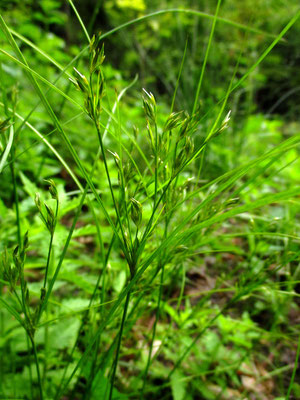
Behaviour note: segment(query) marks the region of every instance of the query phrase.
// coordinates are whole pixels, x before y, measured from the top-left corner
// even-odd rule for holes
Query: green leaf
[[[109,391],[111,386],[108,379],[103,375],[103,371],[101,369],[96,375],[94,379],[92,387],[91,400],[98,400],[100,399],[107,400],[108,398]],[[118,390],[114,388],[113,391],[112,399],[117,400],[127,400],[128,398],[125,394],[121,394]]]
[[[182,400],[186,399],[186,383],[183,381],[184,375],[178,370],[172,375],[171,380],[171,386],[173,398],[175,400]]]
[[[26,192],[31,198],[35,199],[37,194],[39,190],[37,186],[30,180],[27,178],[25,174],[20,171],[19,173],[21,180],[23,184],[23,187]]]
[[[44,12],[47,13],[51,12],[51,11],[59,9],[61,5],[60,1],[54,0],[41,0],[40,3],[39,3]]]
[[[113,282],[113,286],[117,293],[120,293],[121,291],[124,287],[126,280],[126,274],[125,270],[121,270],[116,277]]]
[[[48,342],[49,348],[59,350],[72,348],[76,339],[80,323],[79,319],[71,318],[67,318],[62,320],[57,323],[50,325],[48,329],[49,337]],[[36,344],[40,344],[44,343],[45,332],[42,328],[37,331],[36,338]]]

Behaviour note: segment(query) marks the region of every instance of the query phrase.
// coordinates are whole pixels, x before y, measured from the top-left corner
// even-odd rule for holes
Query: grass
[[[0,26],[6,38],[6,49],[1,49],[2,59],[21,70],[34,104],[33,108],[26,108],[27,118],[18,112],[19,105],[15,92],[2,86],[2,106],[4,114],[0,171],[13,200],[0,203],[4,211],[3,228],[1,291],[1,322],[3,358],[8,360],[10,351],[27,366],[22,369],[14,361],[1,370],[0,396],[30,396],[34,398],[101,398],[176,398],[242,398],[256,392],[255,385],[260,382],[256,372],[246,370],[259,364],[266,381],[279,370],[283,379],[274,390],[278,396],[289,398],[295,384],[299,354],[299,346],[292,366],[286,369],[291,373],[288,385],[284,380],[279,349],[274,365],[259,349],[274,343],[294,349],[299,328],[296,324],[283,330],[282,323],[288,320],[288,309],[295,309],[299,268],[295,264],[299,259],[297,225],[292,221],[297,215],[300,190],[298,186],[290,187],[283,172],[296,162],[299,143],[299,134],[281,140],[269,149],[261,149],[224,173],[206,175],[205,163],[217,147],[221,155],[223,141],[231,134],[230,107],[232,95],[260,65],[300,17],[299,10],[277,35],[262,33],[273,40],[251,66],[240,75],[238,62],[217,105],[204,114],[198,106],[214,36],[220,22],[254,34],[263,32],[219,17],[221,4],[219,0],[214,15],[196,11],[175,9],[161,10],[128,22],[102,35],[91,36],[73,2],[68,0],[90,45],[80,52],[65,68],[50,55],[10,28],[0,16]],[[176,94],[181,81],[187,54],[187,40],[168,112],[149,91],[144,90],[140,107],[136,107],[138,128],[134,129],[120,98],[136,83],[136,79],[117,96],[106,79],[103,39],[120,30],[168,12],[191,14],[211,21],[211,29],[195,93],[192,112],[174,111]],[[53,82],[31,66],[20,40],[60,71]],[[269,301],[271,320],[270,326],[255,322]],[[36,111],[42,107],[51,129],[45,135],[43,122],[37,120]],[[38,177],[34,175],[37,166],[29,168],[20,160],[27,155],[40,164]],[[196,376],[201,378],[189,391],[185,382]],[[39,156],[40,143],[46,144],[48,155]],[[207,263],[204,279],[198,269],[203,261]],[[82,151],[76,142],[78,136],[84,142]],[[68,193],[66,186],[70,178],[73,190]],[[91,249],[85,248],[85,238],[91,241]],[[280,274],[286,274],[281,291]],[[283,185],[276,180],[277,175],[285,180]],[[43,166],[51,160],[48,173]],[[66,71],[78,61],[72,73]],[[209,272],[209,253],[213,261]],[[76,123],[86,132],[79,132]],[[62,101],[60,111],[55,105]],[[248,376],[255,380],[250,386]],[[69,78],[74,86],[69,89]],[[231,342],[235,351],[229,351]],[[201,279],[206,281],[201,289]]]

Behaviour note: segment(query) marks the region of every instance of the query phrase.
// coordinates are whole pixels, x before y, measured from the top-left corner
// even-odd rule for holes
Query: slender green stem
[[[79,14],[72,0],[68,0],[81,26],[88,42],[90,42],[90,39],[89,34]]]
[[[17,232],[17,236],[19,248],[21,248],[22,243],[21,240],[21,227],[20,218],[19,203],[18,198],[17,187],[15,171],[15,167],[13,161],[10,165],[11,172],[13,185],[13,193],[15,205],[16,214]]]
[[[39,388],[40,400],[43,400],[43,393],[42,382],[39,365],[37,349],[36,348],[35,342],[33,337],[29,332],[29,337],[31,342],[34,355],[36,367],[38,382]]]
[[[218,0],[217,6],[213,21],[207,46],[204,59],[201,70],[197,88],[194,102],[192,114],[194,114],[196,110],[199,98],[201,88],[205,70],[212,41],[214,33],[215,27],[218,17],[219,10],[221,3],[222,0]]]
[[[286,396],[286,400],[289,400],[290,398],[290,394],[292,390],[296,374],[298,368],[298,364],[300,355],[300,335],[299,337],[298,344],[295,361],[293,370],[290,382]]]
[[[91,33],[93,30],[96,19],[98,15],[99,11],[102,1],[103,0],[97,0],[93,12],[92,16],[89,23],[87,31]]]
[[[155,182],[154,199],[154,209],[155,207],[157,198],[158,182],[158,144],[158,133],[157,124],[155,121],[155,155],[154,153],[155,161]]]
[[[188,43],[188,39],[187,37],[185,44],[185,46],[181,62],[178,74],[174,91],[172,99],[171,108],[171,113],[173,112],[176,98],[177,91],[179,86],[180,79],[182,74],[184,64],[186,56],[187,49]]]
[[[59,205],[59,201],[57,200],[56,202],[55,219],[53,230],[50,234],[50,241],[48,251],[46,266],[45,271],[43,287],[45,290],[47,283],[48,275],[51,257],[53,245],[55,230],[57,222],[58,211]]]
[[[182,264],[182,280],[180,290],[179,296],[177,302],[176,311],[178,312],[180,308],[180,304],[181,305],[184,293],[185,283],[185,276],[186,276],[184,264]]]
[[[109,395],[109,400],[112,400],[114,384],[116,373],[119,357],[123,331],[125,323],[128,308],[130,297],[131,292],[129,291],[128,291],[125,302],[122,319],[120,329],[118,336],[118,340],[115,358],[113,365],[113,369],[112,373],[110,390]]]
[[[28,335],[26,335],[26,339],[28,355],[28,369],[29,373],[30,385],[31,394],[32,398],[34,398],[33,389],[33,381],[32,372],[32,368],[30,360],[31,356],[30,354],[31,352],[29,339]]]
[[[24,277],[24,271],[22,271],[20,275],[20,281],[21,299],[21,307],[24,314],[26,323],[30,326],[32,322],[30,316],[30,312],[29,307],[26,301],[25,294],[26,296],[26,283]],[[24,266],[21,267],[24,268]]]
[[[139,295],[132,307],[132,308],[127,318],[128,322],[125,329],[125,333],[129,332],[131,330],[134,323],[134,317],[133,319],[134,314],[138,307],[140,303],[143,299],[145,295],[144,291],[142,291]],[[116,346],[118,337],[116,336],[111,344],[109,348],[102,356],[102,358],[99,364],[98,369],[105,369],[107,365],[110,358],[110,356],[114,350]],[[145,286],[145,287],[149,288],[155,279],[157,275],[159,272],[159,268],[160,267],[156,268],[154,273],[149,281]],[[132,321],[131,324],[129,321]]]
[[[4,335],[4,314],[2,311],[0,314],[0,332],[2,338]],[[3,379],[4,373],[3,368],[4,370],[4,367],[3,363],[0,363],[0,390],[3,391],[2,386]],[[0,296],[4,295],[3,294],[2,289],[2,285],[0,285]],[[1,349],[1,357],[3,357],[3,349]],[[32,378],[30,381],[32,386]],[[29,355],[29,350],[28,353]],[[28,346],[28,343],[27,344]]]
[[[52,251],[53,240],[54,236],[54,231],[50,236],[50,241],[48,251],[46,266],[44,278],[43,288],[46,288],[47,280],[48,276],[48,272],[49,268],[51,255]]]
[[[148,373],[151,362],[152,355],[153,345],[155,338],[156,333],[156,329],[160,314],[160,306],[162,295],[163,286],[164,278],[164,266],[162,266],[161,269],[161,278],[160,283],[159,294],[157,304],[156,316],[153,328],[152,336],[150,345],[149,350],[147,363],[144,374],[143,384],[141,392],[140,399],[141,400],[144,398],[144,392],[147,380]]]
[[[46,392],[46,386],[45,388],[47,370],[49,350],[49,327],[47,324],[44,329],[45,329],[44,338],[44,357],[43,368],[42,379],[42,383]],[[46,313],[47,315],[48,313],[48,308],[47,306]]]

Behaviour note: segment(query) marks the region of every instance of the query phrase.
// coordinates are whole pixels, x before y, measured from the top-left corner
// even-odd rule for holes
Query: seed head
[[[150,92],[149,94],[144,88],[143,90],[145,94],[143,97],[143,105],[145,113],[147,118],[154,123],[155,123],[156,119],[157,108],[155,99],[152,93]]]
[[[181,112],[174,112],[170,114],[166,122],[164,127],[163,132],[166,132],[171,130],[174,129],[179,126],[182,121],[183,111],[179,111]]]
[[[230,120],[231,113],[231,109],[227,114],[223,121],[222,122],[221,126],[217,132],[216,131],[216,135],[218,135],[226,129],[228,128],[228,124]]]
[[[52,197],[52,199],[53,199],[57,200],[58,198],[58,194],[56,186],[54,181],[52,180],[54,179],[49,179],[44,181],[49,184],[49,191]]]
[[[135,225],[138,227],[140,226],[142,219],[142,205],[140,202],[133,198],[130,199],[131,203],[131,218]]]

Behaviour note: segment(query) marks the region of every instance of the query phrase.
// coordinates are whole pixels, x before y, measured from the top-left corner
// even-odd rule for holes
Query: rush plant
[[[4,359],[15,351],[11,370],[6,361],[1,372],[0,396],[39,399],[98,399],[195,398],[200,391],[202,398],[221,398],[226,389],[224,374],[228,373],[234,385],[238,388],[238,377],[257,341],[283,339],[293,346],[298,329],[280,336],[277,330],[277,315],[269,332],[259,327],[243,313],[250,332],[239,329],[233,334],[227,324],[232,311],[253,299],[265,299],[267,290],[280,297],[280,288],[276,287],[276,274],[290,266],[286,296],[294,296],[298,273],[292,266],[300,257],[293,244],[300,239],[294,231],[280,232],[279,221],[271,219],[273,226],[258,218],[263,227],[255,226],[253,214],[262,208],[269,216],[275,206],[292,219],[300,192],[299,186],[281,187],[272,178],[291,163],[285,156],[299,150],[300,134],[290,137],[234,167],[219,175],[205,175],[207,156],[233,135],[235,114],[231,112],[234,93],[258,67],[299,18],[299,10],[242,75],[237,64],[218,103],[205,115],[200,107],[201,90],[217,24],[222,22],[251,33],[251,28],[222,20],[219,14],[222,1],[218,0],[215,15],[207,15],[197,11],[173,9],[167,12],[190,14],[211,20],[211,30],[195,90],[192,110],[175,110],[175,97],[182,78],[187,46],[177,76],[174,95],[168,107],[146,88],[140,91],[133,113],[128,106],[123,113],[122,99],[137,79],[117,94],[108,79],[103,39],[117,31],[168,11],[162,10],[126,23],[106,33],[90,36],[73,2],[69,0],[89,44],[64,68],[48,54],[10,28],[0,15],[0,26],[5,37],[2,59],[22,72],[20,99],[24,90],[29,90],[35,105],[29,108],[18,104],[13,90],[3,84],[1,105],[5,115],[0,127],[1,136],[0,171],[12,196],[10,215],[2,216],[13,226],[1,247],[1,349]],[[201,264],[206,253],[235,254],[233,265],[213,278],[213,286],[197,289],[196,302],[192,298],[192,270]],[[237,344],[237,356],[228,353],[234,366],[229,371],[211,361],[209,348],[218,349],[215,330],[220,328],[225,359],[228,335]],[[58,71],[53,81],[32,66],[23,49],[24,43]],[[41,175],[36,175],[20,161],[22,156],[37,151],[40,143],[47,148],[48,155],[32,160],[41,164]],[[271,237],[281,243],[264,258],[260,252],[259,241]],[[25,334],[26,357],[14,350],[19,326]],[[187,392],[185,382],[197,374],[202,384],[190,396]],[[282,387],[282,393],[289,395],[294,385],[299,348],[289,384]],[[42,108],[50,132],[39,131],[45,127],[34,113]],[[233,244],[232,237],[246,236],[248,243]],[[23,388],[6,382],[15,380],[29,382]],[[220,385],[219,393],[213,392],[215,385],[209,383],[209,376]],[[275,300],[283,309],[289,305],[285,298]],[[215,274],[224,261],[216,258]],[[21,374],[19,363],[23,356],[25,366]],[[220,304],[214,302],[214,297],[223,294]],[[53,174],[44,171],[49,157],[51,164],[48,168]],[[63,98],[62,107],[57,107],[57,99]],[[66,180],[71,182],[72,190],[67,189]],[[238,220],[243,230],[235,230]],[[86,254],[85,242],[92,246]],[[275,258],[278,248],[282,256]],[[262,189],[267,184],[267,195]],[[195,370],[198,361],[202,366]]]

